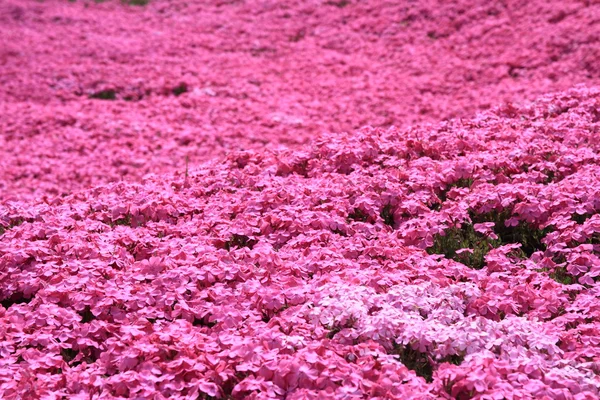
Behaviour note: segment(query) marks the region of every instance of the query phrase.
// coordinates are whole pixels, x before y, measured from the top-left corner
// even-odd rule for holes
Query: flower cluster
[[[599,90],[579,88],[521,106],[505,105],[471,119],[405,129],[364,128],[354,134],[326,135],[301,151],[240,151],[190,169],[189,174],[148,176],[142,183],[112,183],[42,204],[8,203],[0,208],[0,384],[0,397],[59,398],[285,398],[290,399],[343,398],[435,399],[442,398],[531,398],[596,399],[600,394],[600,313],[598,283],[600,272],[600,149]]]

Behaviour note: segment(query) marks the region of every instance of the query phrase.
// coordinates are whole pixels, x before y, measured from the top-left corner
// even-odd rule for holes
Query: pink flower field
[[[480,399],[493,400],[542,399],[600,399],[600,3],[589,0],[420,0],[244,0],[126,0],[120,1],[0,0],[0,399]]]

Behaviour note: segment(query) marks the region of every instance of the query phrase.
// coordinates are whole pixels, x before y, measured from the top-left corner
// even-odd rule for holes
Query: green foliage
[[[70,348],[64,348],[60,350],[60,353],[64,361],[68,364],[77,356],[79,352]]]
[[[288,309],[290,306],[286,300],[285,304],[278,309],[276,310],[264,310],[266,309],[261,310],[261,314],[262,316],[261,320],[266,323],[269,323],[271,319],[277,315],[278,314]]]
[[[182,83],[172,89],[171,91],[173,95],[178,96],[179,96],[184,93],[188,92],[188,88],[186,84],[184,83]],[[136,0],[139,1],[145,1],[147,4],[148,0]]]
[[[338,322],[334,323],[335,324],[325,326],[329,331],[326,337],[329,339],[333,339],[337,333],[338,333],[344,329],[349,329],[354,327],[357,321],[357,319],[353,316],[351,316],[342,324]]]
[[[84,310],[78,312],[78,313],[81,317],[81,323],[88,323],[96,319],[89,306],[85,306]]]
[[[522,257],[530,257],[535,251],[546,250],[542,240],[551,230],[551,228],[539,229],[533,225],[522,222],[515,226],[507,227],[504,222],[512,216],[512,210],[506,209],[500,212],[494,211],[482,214],[469,213],[473,224],[488,222],[494,222],[494,231],[499,239],[492,239],[476,232],[472,224],[462,224],[461,228],[450,228],[443,235],[439,234],[434,237],[434,244],[426,250],[430,254],[442,254],[447,258],[455,260],[475,269],[481,269],[485,264],[485,256],[491,249],[510,244],[521,244],[520,252]],[[471,248],[473,253],[465,252],[456,255],[456,251],[463,248]]]
[[[438,234],[434,238],[434,245],[426,250],[430,254],[443,254],[446,258],[455,260],[475,269],[481,269],[485,264],[485,255],[492,249],[500,246],[502,241],[487,238],[483,235],[476,232],[471,224],[463,224],[461,228],[452,228],[446,231],[444,236]],[[473,254],[466,252],[457,255],[456,251],[463,248],[469,248],[473,250]]]
[[[436,362],[430,358],[427,354],[414,349],[409,345],[406,346],[395,344],[393,351],[393,354],[399,356],[401,362],[409,369],[413,370],[417,376],[424,378],[426,382],[431,383],[433,380],[433,373],[437,365],[445,362],[454,364],[455,365],[459,365],[464,361],[464,356],[458,355],[450,355]]]
[[[566,285],[568,285],[576,283],[576,279],[572,274],[568,273],[565,267],[558,267],[560,268],[555,268],[548,276],[557,282]]]
[[[546,177],[543,182],[545,185],[549,184],[553,182],[556,176],[555,177],[555,172],[550,170],[544,170],[543,172],[546,176]]]
[[[335,335],[341,331],[342,329],[342,327],[338,325],[331,327],[329,333],[328,331],[327,338],[329,339],[333,339]]]
[[[542,239],[553,229],[549,227],[544,229],[540,229],[532,224],[521,222],[516,226],[507,227],[504,222],[512,216],[512,209],[505,209],[500,212],[494,211],[483,214],[475,214],[471,211],[470,216],[473,223],[495,222],[494,230],[503,245],[514,243],[521,243],[521,249],[527,257],[531,256],[535,251],[544,251],[547,247],[542,243]]]
[[[360,209],[359,208],[355,208],[348,216],[349,221],[350,220],[363,222],[367,222],[369,218],[369,215]]]
[[[582,224],[588,219],[595,214],[593,214],[588,213],[582,214],[580,214],[575,213],[571,215],[571,219],[576,222],[580,225]]]
[[[442,207],[442,203],[440,202],[436,202],[429,205],[429,209],[433,211],[440,211]]]
[[[257,242],[256,240],[251,239],[247,236],[243,235],[233,234],[230,240],[224,243],[224,248],[229,251],[234,248],[241,248],[246,247],[252,249]]]
[[[25,222],[25,219],[21,218],[19,218],[12,220],[8,225],[7,227],[0,225],[0,236],[4,234],[7,231],[13,228],[14,227],[18,226]]]
[[[194,317],[193,323],[193,326],[197,326],[210,328],[214,327],[217,323],[218,322],[209,322],[209,316],[205,316],[204,318],[200,318]]]
[[[401,362],[409,369],[414,371],[417,376],[424,378],[426,382],[431,383],[433,380],[433,367],[426,353],[423,353],[417,350],[412,349],[411,345],[403,346],[396,345],[394,349],[394,353],[399,356]]]
[[[107,89],[92,93],[89,97],[93,99],[106,100],[116,100],[116,91],[113,89]]]
[[[112,227],[113,228],[116,226],[132,226],[132,215],[128,214],[114,221],[109,221],[108,225]]]
[[[391,204],[386,204],[388,205],[384,206],[380,213],[381,218],[383,219],[385,224],[393,228],[395,224],[394,216],[394,212],[393,208]]]
[[[454,188],[470,188],[474,182],[472,178],[461,178],[455,182],[450,184],[444,189],[438,192],[438,196],[443,203],[447,200],[447,193]]]
[[[151,1],[149,0],[121,0],[125,3],[129,5],[136,6],[145,6]]]
[[[464,356],[456,354],[455,355],[451,355],[442,360],[442,362],[446,362],[455,365],[461,365],[464,360]]]

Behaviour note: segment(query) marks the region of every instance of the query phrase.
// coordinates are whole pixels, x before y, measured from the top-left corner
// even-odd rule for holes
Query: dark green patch
[[[149,5],[150,0],[121,0],[128,5],[135,6],[146,6],[148,3]]]
[[[108,225],[114,228],[116,226],[132,226],[132,215],[130,214],[125,215],[125,216],[118,219],[114,221],[109,221]]]
[[[461,178],[455,182],[447,185],[445,189],[439,191],[437,194],[441,201],[444,202],[447,200],[447,193],[454,188],[470,188],[474,182],[472,178]]]
[[[333,327],[332,327],[328,333],[327,336],[328,339],[333,339],[337,333],[339,333],[342,329],[342,327],[338,325]]]
[[[0,236],[4,234],[7,231],[24,223],[26,219],[22,218],[17,218],[12,220],[11,220],[7,227],[0,225]]]
[[[348,236],[347,233],[337,228],[331,231],[334,232],[332,233],[339,235],[343,237],[347,237]]]
[[[89,97],[93,99],[106,100],[116,100],[116,91],[113,89],[107,89],[92,93]]]
[[[79,352],[72,349],[66,348],[68,349],[61,349],[60,354],[64,361],[68,364],[74,359],[75,359]]]
[[[266,323],[267,323],[274,317],[284,311],[288,309],[290,306],[286,300],[285,304],[278,309],[274,310],[268,310],[264,309],[260,311],[262,316],[261,320]]]
[[[233,234],[230,240],[224,243],[224,248],[229,251],[235,248],[241,248],[245,247],[251,249],[252,249],[257,242],[257,240],[251,239],[247,236],[243,235]]]
[[[505,223],[512,215],[512,209],[506,209],[500,212],[494,211],[483,214],[476,214],[470,212],[471,219],[474,223],[495,222],[494,231],[498,235],[501,245],[521,243],[521,249],[528,258],[536,251],[545,251],[546,247],[542,242],[543,238],[552,231],[551,227],[540,229],[536,226],[522,221],[516,226],[507,227]]]
[[[483,214],[476,214],[471,211],[470,216],[473,223],[494,222],[494,231],[499,239],[492,239],[476,232],[471,224],[464,224],[459,228],[452,228],[446,231],[443,235],[439,234],[434,237],[434,245],[427,249],[429,254],[442,254],[447,258],[461,262],[475,269],[481,269],[485,263],[485,256],[491,249],[510,244],[521,244],[520,251],[515,255],[522,258],[529,257],[536,251],[544,251],[546,247],[541,240],[553,229],[549,228],[540,229],[531,224],[521,222],[515,226],[508,227],[504,224],[512,215],[512,209],[506,209],[500,212],[494,211]],[[472,249],[473,253],[464,252],[460,255],[455,252],[463,247]]]
[[[206,317],[200,318],[195,317],[193,321],[193,326],[207,327],[210,328],[214,327],[217,323],[218,322],[209,322],[209,316],[204,316]]]
[[[558,267],[553,270],[549,275],[549,277],[559,283],[566,285],[570,285],[576,283],[576,278],[567,271],[565,267]]]
[[[460,365],[461,365],[464,360],[464,356],[456,354],[455,355],[451,355],[443,359],[441,362],[444,362],[459,366]]]
[[[359,208],[355,208],[348,216],[349,221],[350,220],[362,222],[367,222],[370,216]]]
[[[583,214],[579,214],[575,213],[571,215],[571,219],[576,222],[578,223],[576,224],[582,225],[587,219],[591,218],[594,214],[587,213]]]
[[[383,207],[380,213],[380,216],[383,220],[385,224],[393,228],[394,228],[395,224],[394,214],[394,210],[391,204],[387,204],[387,205]]]
[[[333,339],[337,333],[339,333],[341,330],[346,329],[353,328],[358,320],[353,316],[350,316],[344,324],[341,324],[336,322],[334,325],[325,327],[329,330],[327,337],[329,339]]]
[[[188,84],[182,83],[172,89],[172,94],[176,96],[179,96],[184,93],[188,92],[188,88],[187,85]]]
[[[434,202],[428,206],[430,210],[435,211],[440,211],[442,207],[442,203],[440,202]]]
[[[556,176],[555,177],[555,172],[550,170],[546,170],[542,172],[546,175],[546,177],[543,182],[543,184],[549,184],[553,182]]]
[[[460,355],[451,355],[436,362],[430,358],[427,354],[414,349],[409,345],[406,346],[395,344],[392,354],[399,356],[401,362],[409,369],[413,370],[417,376],[424,378],[426,382],[431,383],[433,380],[433,373],[439,364],[444,363],[451,363],[455,365],[459,365],[463,362],[464,357]]]
[[[85,306],[84,310],[76,312],[81,316],[81,323],[88,323],[96,319],[89,306]]]
[[[475,231],[472,225],[468,224],[464,224],[459,228],[452,228],[447,230],[443,236],[439,234],[434,237],[434,244],[427,249],[428,254],[443,254],[446,258],[455,260],[475,269],[481,269],[485,264],[485,255],[492,249],[501,246],[501,241],[485,237]],[[464,252],[457,255],[456,250],[467,248],[473,249],[473,253]]]

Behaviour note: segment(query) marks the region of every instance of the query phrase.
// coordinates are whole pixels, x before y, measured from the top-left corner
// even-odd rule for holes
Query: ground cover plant
[[[598,90],[579,88],[520,106],[505,105],[471,119],[408,129],[365,128],[352,134],[326,135],[301,151],[240,151],[174,176],[149,176],[142,184],[114,183],[43,204],[16,203],[3,206],[0,268],[0,390],[3,397],[92,398],[501,398],[598,399],[599,318],[597,281],[600,274],[600,190]]]
[[[600,84],[598,24],[600,5],[592,1],[551,0],[515,1],[461,0],[380,1],[281,0],[209,1],[156,0],[142,6],[128,5],[126,1],[1,0],[0,15],[0,199],[9,200],[51,198],[105,183],[123,180],[139,182],[147,173],[169,173],[183,169],[187,155],[192,165],[237,150],[285,147],[300,148],[325,132],[351,132],[364,126],[400,128],[423,122],[436,122],[453,117],[469,117],[477,111],[506,102],[529,101],[548,92],[564,90],[578,83]]]
[[[585,1],[300,1],[29,1],[0,0],[0,398],[16,399],[600,399],[600,159],[600,90],[597,65],[599,5]]]

